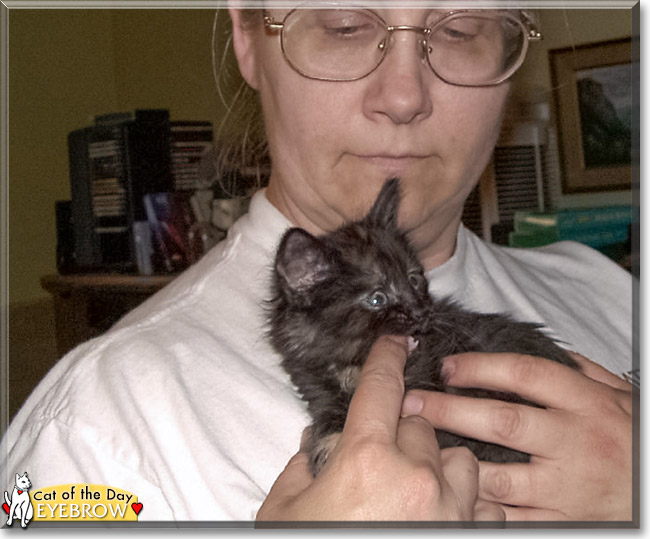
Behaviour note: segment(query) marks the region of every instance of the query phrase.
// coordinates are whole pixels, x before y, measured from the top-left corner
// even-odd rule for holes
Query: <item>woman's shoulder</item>
[[[467,254],[463,260],[466,271],[465,286],[460,294],[468,305],[487,311],[497,310],[513,314],[516,318],[544,324],[554,337],[612,371],[617,373],[629,370],[631,363],[631,351],[634,304],[634,280],[629,272],[599,252],[583,244],[565,241],[538,248],[511,248],[487,243],[474,236],[468,239]]]
[[[468,241],[477,255],[484,260],[490,260],[514,273],[542,279],[548,282],[556,281],[560,283],[576,282],[591,283],[595,286],[608,282],[611,286],[631,287],[632,275],[620,265],[600,252],[584,244],[573,241],[562,241],[539,247],[527,248],[509,247],[485,242],[473,234],[469,234]]]

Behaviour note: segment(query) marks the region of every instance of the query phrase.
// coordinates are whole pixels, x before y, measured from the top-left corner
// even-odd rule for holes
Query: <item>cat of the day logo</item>
[[[25,528],[32,520],[40,522],[53,521],[65,522],[84,521],[138,521],[138,517],[144,506],[134,494],[115,487],[93,484],[78,483],[46,487],[30,492],[31,484],[26,472],[22,476],[16,473],[12,496],[5,490],[3,508],[8,515],[6,523],[10,527],[15,520],[19,520],[21,527]]]

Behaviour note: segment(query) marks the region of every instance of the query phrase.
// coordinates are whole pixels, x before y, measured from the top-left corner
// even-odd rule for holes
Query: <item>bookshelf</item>
[[[176,275],[158,275],[148,276],[117,274],[82,274],[66,275],[52,274],[41,277],[41,286],[53,296],[55,312],[55,326],[58,356],[62,356],[77,345],[101,334],[107,330],[123,316],[173,280]]]

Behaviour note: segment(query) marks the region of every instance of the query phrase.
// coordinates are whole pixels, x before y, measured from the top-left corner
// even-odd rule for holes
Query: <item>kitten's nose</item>
[[[426,326],[427,321],[430,315],[430,305],[424,301],[420,301],[417,306],[412,309],[411,313],[412,323],[416,330],[417,331],[423,331]]]
[[[392,312],[392,317],[398,327],[399,331],[409,334],[413,334],[421,330],[423,316],[420,315],[419,310],[408,307],[396,306]]]
[[[428,300],[428,296],[424,297],[414,294],[409,300],[406,308],[409,313],[413,319],[418,320],[425,316],[430,308],[430,303],[426,300]]]

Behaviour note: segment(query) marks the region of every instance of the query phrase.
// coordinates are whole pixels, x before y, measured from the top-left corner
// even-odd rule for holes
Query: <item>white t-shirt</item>
[[[134,493],[143,505],[139,520],[252,520],[271,486],[297,448],[302,430],[310,422],[304,402],[299,398],[264,337],[264,300],[268,298],[269,269],[280,235],[291,224],[260,192],[253,198],[249,212],[232,227],[227,238],[176,280],[129,314],[103,336],[83,344],[61,359],[35,390],[12,423],[2,443],[2,468],[6,486],[12,485],[14,473],[29,472],[33,490],[52,485],[84,483],[112,486]],[[432,294],[453,296],[465,306],[480,310],[509,312],[519,319],[545,323],[556,338],[618,374],[631,369],[632,309],[632,280],[629,274],[595,251],[571,242],[535,250],[508,249],[487,244],[461,227],[454,257],[428,274]]]

